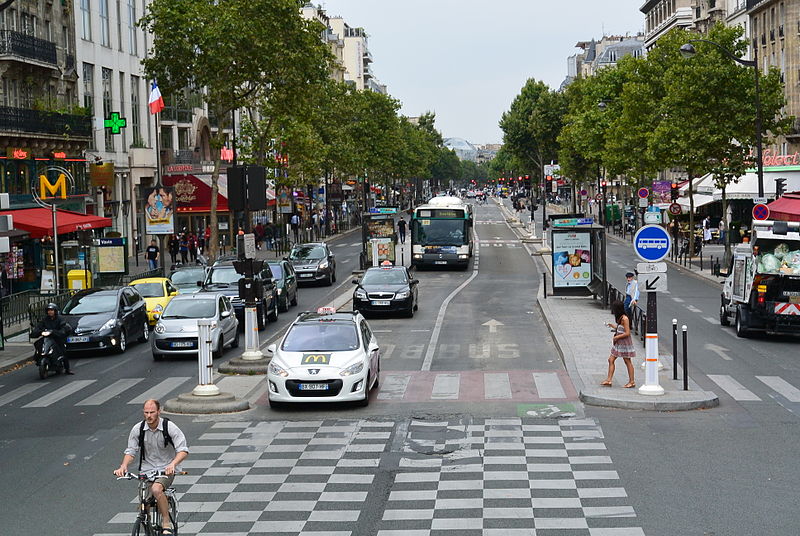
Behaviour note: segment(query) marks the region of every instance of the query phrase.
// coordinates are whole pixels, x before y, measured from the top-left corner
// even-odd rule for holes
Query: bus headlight
[[[460,259],[468,259],[469,257],[469,255],[467,254],[459,254],[458,257]]]

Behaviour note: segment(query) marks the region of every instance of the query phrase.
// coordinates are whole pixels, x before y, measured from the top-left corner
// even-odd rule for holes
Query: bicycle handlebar
[[[149,481],[153,481],[157,478],[163,476],[168,476],[164,470],[160,470],[158,471],[152,471],[137,473],[126,472],[124,476],[118,477],[117,476],[117,480],[132,480]],[[189,473],[185,471],[181,471],[179,472],[175,472],[174,475],[185,475]]]

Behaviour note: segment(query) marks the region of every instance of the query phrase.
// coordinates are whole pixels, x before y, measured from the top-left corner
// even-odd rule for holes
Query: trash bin
[[[92,275],[90,271],[82,269],[72,269],[67,274],[67,285],[70,290],[77,290],[91,288],[92,284]]]

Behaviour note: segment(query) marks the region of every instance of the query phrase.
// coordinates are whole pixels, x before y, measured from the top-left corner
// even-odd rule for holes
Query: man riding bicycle
[[[160,417],[161,408],[158,400],[147,400],[143,406],[144,421],[136,423],[131,430],[121,465],[113,473],[120,478],[127,473],[129,464],[140,454],[139,472],[163,471],[164,475],[155,479],[149,491],[155,500],[162,519],[162,535],[175,535],[175,527],[171,527],[169,512],[168,500],[164,491],[172,485],[176,471],[180,471],[180,464],[189,454],[185,436],[181,430],[172,421]]]

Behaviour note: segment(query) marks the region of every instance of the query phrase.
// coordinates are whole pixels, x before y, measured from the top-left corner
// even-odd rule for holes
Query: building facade
[[[334,58],[334,63],[331,69],[330,78],[338,82],[344,82],[346,70],[344,64],[344,56],[345,42],[343,38],[332,29],[330,21],[330,18],[321,6],[315,6],[312,2],[308,2],[301,8],[301,13],[304,18],[317,21],[325,27],[320,36],[322,42],[326,44]]]
[[[341,16],[329,17],[330,28],[344,41],[343,56],[343,64],[345,69],[344,78],[346,82],[352,83],[357,90],[370,90],[387,95],[387,87],[378,81],[372,71],[373,56],[368,47],[368,36],[364,28],[354,28],[347,24]]]
[[[695,16],[697,13],[695,7],[697,0],[648,0],[639,8],[645,18],[645,48],[649,50],[659,38],[674,28],[690,29],[694,27]],[[721,4],[723,0],[715,0]]]

